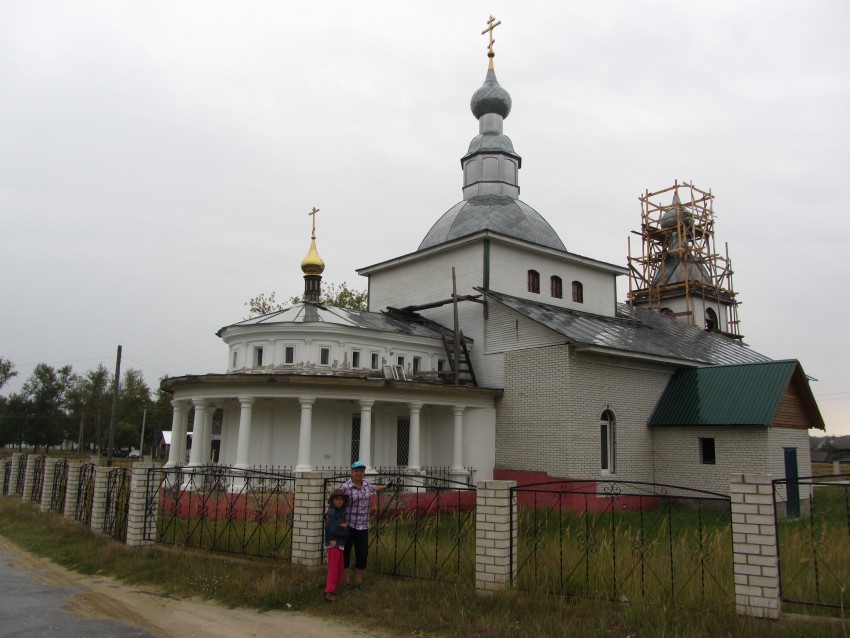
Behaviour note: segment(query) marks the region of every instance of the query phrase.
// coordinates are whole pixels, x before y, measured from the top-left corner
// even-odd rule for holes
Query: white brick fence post
[[[50,510],[53,497],[53,485],[55,473],[55,464],[57,460],[46,456],[44,462],[44,466],[42,482],[42,490],[40,502],[40,511],[45,512]]]
[[[156,539],[156,528],[158,509],[145,521],[149,498],[156,496],[159,488],[159,472],[152,472],[153,468],[158,466],[150,462],[146,463],[137,462],[132,467],[127,524],[126,545],[133,547],[154,544]]]
[[[292,564],[313,567],[320,566],[322,562],[323,546],[322,540],[324,532],[324,514],[326,507],[324,496],[324,478],[333,476],[333,472],[296,472],[294,510],[292,537]]]
[[[64,518],[74,520],[76,512],[81,469],[82,465],[81,463],[69,461],[67,471],[67,482],[66,484]]]
[[[497,591],[505,591],[510,587],[517,568],[517,508],[516,499],[511,496],[511,488],[516,486],[516,481],[491,480],[479,482],[477,486],[476,521],[476,591],[482,595]]]
[[[90,526],[92,530],[100,534],[104,533],[104,526],[106,515],[106,505],[108,486],[109,473],[112,468],[104,466],[96,466],[95,468],[92,510],[90,522]]]
[[[21,495],[22,502],[27,502],[32,500],[32,488],[34,480],[35,462],[37,456],[33,454],[28,456],[25,470],[22,494]]]
[[[777,620],[781,613],[781,606],[773,486],[769,476],[752,474],[735,474],[730,476],[730,486],[734,572],[737,614]]]

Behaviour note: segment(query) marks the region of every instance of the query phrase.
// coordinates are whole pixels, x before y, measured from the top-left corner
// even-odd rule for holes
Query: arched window
[[[539,294],[540,290],[540,277],[539,273],[535,270],[528,270],[528,292],[533,293]]]
[[[715,312],[712,308],[707,308],[705,311],[705,330],[709,331],[718,330],[718,325],[717,316]]]
[[[572,298],[573,302],[579,303],[583,303],[583,286],[581,282],[577,281],[572,281]]]
[[[614,474],[615,452],[615,418],[613,412],[609,410],[605,410],[600,417],[600,447],[601,457],[600,468],[603,474]]]
[[[560,277],[556,276],[552,276],[550,281],[551,293],[551,297],[561,299],[563,295],[562,290],[562,281]]]

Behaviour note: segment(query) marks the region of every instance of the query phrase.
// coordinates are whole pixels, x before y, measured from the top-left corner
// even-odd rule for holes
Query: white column
[[[203,437],[203,446],[202,450],[203,456],[203,464],[207,464],[211,463],[211,446],[213,430],[213,416],[218,406],[211,405],[205,413]]]
[[[236,458],[236,467],[241,468],[249,468],[252,415],[252,409],[255,401],[254,397],[250,397],[240,396],[238,399],[241,407],[238,434]]]
[[[310,458],[312,419],[312,408],[315,401],[315,397],[300,397],[299,402],[301,406],[301,413],[299,438],[296,471],[311,471]]]
[[[359,401],[361,412],[360,449],[360,459],[366,466],[368,471],[371,467],[371,436],[372,414],[372,407],[376,401],[370,399],[363,399]]]
[[[420,401],[409,404],[410,414],[409,442],[408,467],[412,470],[417,470],[421,467],[420,450],[420,413],[423,405]]]
[[[453,406],[454,421],[453,434],[452,465],[451,472],[464,472],[463,459],[463,415],[465,408],[462,406]]]
[[[184,451],[186,435],[186,407],[183,401],[173,400],[171,404],[173,408],[173,412],[171,436],[171,443],[169,451],[169,456],[165,467],[171,467],[181,465],[185,462]]]
[[[192,432],[193,434],[190,455],[189,465],[196,466],[203,464],[203,446],[204,426],[207,403],[205,399],[193,399],[195,409]]]

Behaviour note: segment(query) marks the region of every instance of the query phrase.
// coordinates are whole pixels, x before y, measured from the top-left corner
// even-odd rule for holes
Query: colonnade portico
[[[439,445],[437,461],[425,464],[448,464],[450,451],[451,474],[467,474],[464,465],[464,414],[469,406],[436,402],[369,397],[360,398],[316,395],[269,396],[241,394],[224,398],[219,393],[214,397],[186,397],[173,400],[172,438],[167,466],[200,466],[210,463],[210,449],[213,437],[213,415],[219,407],[225,407],[225,427],[222,431],[222,455],[227,445],[226,462],[243,469],[268,463],[263,459],[257,462],[258,448],[271,455],[272,428],[277,434],[275,444],[279,454],[282,444],[290,453],[288,461],[273,460],[271,465],[291,463],[297,449],[294,471],[311,471],[316,463],[313,447],[317,424],[323,428],[319,438],[325,437],[322,450],[328,450],[324,457],[330,465],[348,465],[350,448],[369,469],[374,468],[373,444],[377,403],[382,406],[378,413],[381,451],[376,447],[374,453],[379,455],[379,465],[395,465],[395,453],[392,448],[396,430],[385,430],[394,423],[393,411],[399,408],[398,418],[407,420],[409,427],[397,440],[396,445],[406,445],[406,468],[415,472],[422,468],[422,415],[426,407],[432,406],[440,410],[428,417],[430,437],[426,446]],[[296,430],[289,429],[296,425],[289,416],[282,431],[280,417],[272,416],[282,408],[269,407],[280,401],[297,402],[300,418],[291,412],[293,403],[276,405],[289,405],[288,412],[299,419]],[[359,417],[359,444],[352,448],[347,434],[353,426],[351,417]],[[191,450],[186,464],[187,421],[193,407]],[[328,428],[335,433],[332,448],[326,448]],[[320,404],[324,406],[320,421],[316,422],[315,415]],[[328,403],[333,404],[333,418],[327,419]],[[392,432],[388,441],[382,432]],[[435,413],[443,415],[433,422]],[[264,412],[259,413],[258,401]],[[256,421],[261,414],[260,426]],[[387,462],[388,453],[393,460]]]

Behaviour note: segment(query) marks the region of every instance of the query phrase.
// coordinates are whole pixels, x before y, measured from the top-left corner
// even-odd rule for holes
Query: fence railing
[[[15,478],[15,483],[14,494],[16,495],[23,496],[26,470],[27,465],[28,455],[22,454],[19,458],[18,472]]]
[[[517,533],[517,563],[512,569],[515,587],[552,594],[603,599],[624,602],[638,600],[663,603],[704,605],[710,603],[728,604],[733,595],[731,517],[728,497],[721,494],[663,485],[620,481],[561,481],[515,487],[511,490],[518,502],[517,519],[511,526]]]
[[[11,482],[11,478],[12,462],[8,461],[5,463],[3,479],[2,492],[4,496],[8,496],[10,488]]]
[[[91,522],[94,494],[94,483],[96,468],[94,463],[82,464],[79,468],[79,478],[77,486],[76,504],[74,514],[74,520],[81,522],[88,526]]]
[[[148,484],[152,486],[145,516],[145,540],[218,551],[288,559],[291,552],[295,478],[290,474],[279,474],[214,466],[178,468],[155,468],[148,470]]]
[[[367,475],[366,479],[373,483],[384,484],[387,488],[372,497],[370,505],[369,544],[369,569],[380,573],[444,581],[472,582],[475,574],[475,517],[476,491],[474,486],[440,477],[412,475],[399,468],[387,468],[382,471]],[[349,474],[341,474],[324,481],[325,503],[333,491],[350,478]]]
[[[68,463],[67,459],[60,459],[54,462],[54,469],[50,508],[53,512],[64,513],[66,497],[66,492],[68,480]]]
[[[127,531],[127,519],[129,504],[131,471],[125,468],[112,468],[108,473],[103,532],[122,542],[126,541]]]
[[[776,516],[776,529],[779,560],[780,596],[784,603],[842,609],[850,607],[850,475],[837,475],[774,480],[773,484]],[[801,494],[803,498],[795,498],[795,494]]]
[[[33,477],[31,486],[30,499],[35,502],[41,502],[43,490],[45,468],[46,462],[46,455],[36,456],[34,460],[33,473]]]

